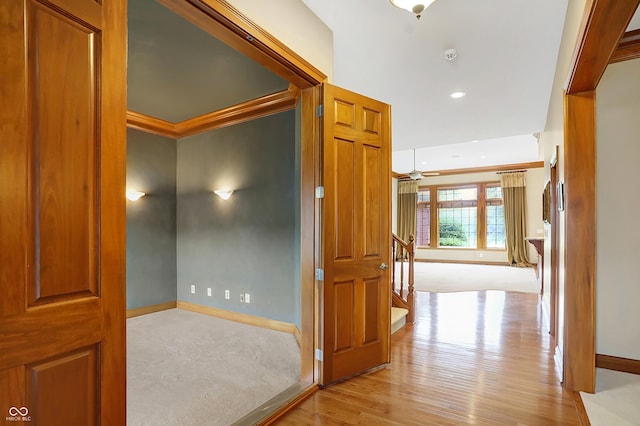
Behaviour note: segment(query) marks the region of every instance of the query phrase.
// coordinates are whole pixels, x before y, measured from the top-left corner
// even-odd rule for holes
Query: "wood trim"
[[[206,306],[182,301],[177,301],[176,306],[177,308],[220,318],[245,324],[287,333],[294,334],[296,328],[294,324],[250,315]]]
[[[309,88],[326,81],[327,77],[320,71],[270,34],[245,16],[224,0],[159,0],[159,2],[182,17],[253,60],[300,88]]]
[[[596,354],[596,367],[612,370],[630,373],[635,374],[640,374],[640,360],[626,358],[614,356],[600,354]]]
[[[581,26],[579,40],[575,49],[570,73],[566,89],[567,94],[575,94],[595,90],[634,13],[638,6],[640,0],[587,0],[585,12]]]
[[[559,220],[560,216],[557,207],[557,191],[556,189],[558,181],[558,166],[559,148],[556,144],[554,153],[555,160],[550,163],[550,179],[552,187],[550,205],[551,210],[550,239],[550,311],[550,334],[556,343],[558,339],[558,329],[559,275],[559,252],[560,248],[559,241]]]
[[[109,236],[109,244],[100,247],[100,261],[101,305],[98,309],[103,312],[102,327],[102,341],[99,346],[100,368],[99,382],[100,408],[99,425],[118,425],[126,423],[126,283],[126,214],[124,194],[126,185],[126,136],[127,74],[127,7],[126,2],[106,1],[102,3],[103,28],[101,32],[102,44],[100,93],[95,94],[100,99],[101,117],[107,123],[101,126],[101,147],[109,152],[100,156],[100,194],[101,204],[99,233]]]
[[[509,171],[523,169],[544,168],[544,161],[535,161],[532,162],[508,164],[495,166],[487,166],[479,167],[444,170],[424,171],[424,173],[431,173],[438,174],[432,177],[442,176],[488,172]],[[392,177],[398,179],[404,179],[408,178],[408,175],[395,172],[392,172]],[[428,178],[433,176],[424,176]]]
[[[565,260],[563,364],[564,386],[569,390],[594,393],[595,389],[595,322],[596,212],[596,131],[595,90],[574,95],[564,95],[564,126],[565,200]]]
[[[263,421],[258,424],[261,426],[266,426],[274,424],[279,420],[283,418],[286,414],[319,390],[319,386],[317,384],[313,384],[300,393],[294,398],[281,407],[267,418]]]
[[[293,333],[299,348],[301,347],[302,337],[302,335],[299,329],[295,326],[294,327],[294,331]]]
[[[609,64],[629,60],[640,58],[640,29],[630,31],[625,33],[609,61]]]
[[[175,124],[170,122],[137,112],[128,110],[126,116],[127,127],[149,133],[174,139],[178,137]]]
[[[292,91],[288,89],[283,91],[261,97],[179,122],[175,126],[177,137],[180,138],[248,121],[276,113],[290,110],[295,108],[297,100],[297,91]]]
[[[571,392],[574,402],[579,421],[581,426],[590,426],[591,424],[588,417],[583,401],[579,392]]]
[[[454,260],[450,259],[446,260],[436,259],[420,259],[416,258],[414,262],[435,263],[440,263],[463,264],[485,265],[496,266],[510,266],[509,262],[492,262],[488,261],[466,260]]]
[[[126,317],[131,318],[152,313],[166,310],[176,308],[177,304],[176,301],[172,301],[164,303],[146,306],[126,310]]]
[[[316,238],[320,231],[316,229],[318,218],[316,207],[315,191],[318,161],[317,156],[319,141],[319,119],[315,115],[316,107],[319,103],[319,87],[314,87],[300,91],[301,100],[300,119],[301,132],[300,159],[300,259],[301,311],[301,330],[302,338],[300,342],[301,352],[301,380],[307,382],[315,382],[319,377],[318,365],[314,355],[314,348],[319,347],[316,339],[318,335],[316,316],[319,312],[316,308],[315,261],[317,253]]]
[[[172,123],[161,119],[133,111],[127,111],[127,127],[169,138],[176,139],[252,120],[269,115],[294,109],[300,96],[300,91],[296,86],[290,85],[288,89],[218,110],[176,123]]]

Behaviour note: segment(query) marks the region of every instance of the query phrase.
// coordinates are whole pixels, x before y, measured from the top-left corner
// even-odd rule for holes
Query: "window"
[[[496,185],[491,187],[487,185],[486,190],[486,248],[505,248],[505,234],[504,213],[502,195],[502,188]]]
[[[505,249],[504,215],[502,197],[502,189],[497,181],[489,183],[478,183],[456,186],[422,187],[418,193],[416,242],[419,247],[426,247],[492,249]]]
[[[417,218],[417,231],[416,242],[417,246],[426,247],[430,247],[430,227],[431,222],[430,217],[431,213],[430,204],[430,190],[418,191]]]
[[[437,189],[438,205],[438,209],[439,247],[454,247],[477,248],[477,221],[478,217],[477,210],[478,187],[473,187],[463,188]]]

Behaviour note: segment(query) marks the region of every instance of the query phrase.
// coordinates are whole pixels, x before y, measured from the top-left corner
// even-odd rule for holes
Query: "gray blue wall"
[[[127,309],[157,304],[176,300],[176,144],[174,140],[134,130],[128,128],[127,139],[127,188],[145,192],[146,196],[134,202],[127,200]]]
[[[299,182],[296,177],[296,111],[289,111],[182,139],[177,142],[177,294],[178,300],[299,324],[299,245],[296,241],[299,237],[299,213]],[[229,200],[223,201],[211,191],[225,186],[235,191]],[[239,293],[251,293],[251,304],[240,303]],[[224,289],[231,290],[231,300],[224,300]],[[190,285],[196,285],[196,294],[190,294]],[[207,287],[212,288],[212,297],[207,296]]]

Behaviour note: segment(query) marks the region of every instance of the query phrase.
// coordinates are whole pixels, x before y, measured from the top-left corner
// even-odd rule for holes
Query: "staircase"
[[[391,278],[392,288],[392,333],[400,329],[406,324],[413,324],[415,321],[414,286],[414,264],[415,250],[414,237],[410,235],[409,242],[405,242],[396,235],[392,233],[392,250],[393,258]]]

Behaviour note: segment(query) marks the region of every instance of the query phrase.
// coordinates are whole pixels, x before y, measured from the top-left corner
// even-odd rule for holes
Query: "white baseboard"
[[[558,372],[560,379],[561,383],[563,380],[563,358],[561,349],[557,345],[555,346],[554,359],[555,367],[557,372]]]

